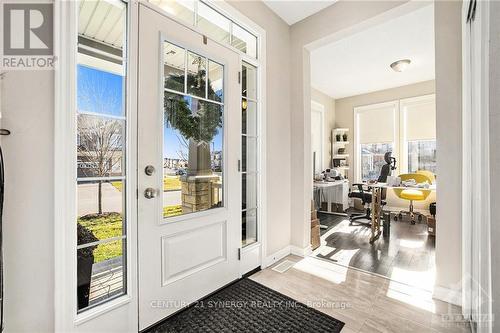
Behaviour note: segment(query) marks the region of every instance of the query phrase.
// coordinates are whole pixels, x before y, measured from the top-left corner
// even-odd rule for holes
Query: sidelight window
[[[257,123],[257,108],[258,104],[257,93],[257,68],[243,61],[242,68],[242,148],[242,161],[241,165],[242,177],[242,246],[244,247],[253,243],[257,242],[258,197],[258,181],[259,177],[258,154],[259,135]]]
[[[126,144],[127,140],[126,125],[125,87],[126,79],[126,31],[127,3],[119,1],[96,1],[80,0],[78,8],[78,47],[76,75],[76,111],[77,144],[76,148],[77,215],[76,226],[77,238],[76,251],[77,273],[77,305],[80,312],[115,298],[126,293],[126,244],[127,240],[126,227],[126,188],[127,184],[126,161]]]

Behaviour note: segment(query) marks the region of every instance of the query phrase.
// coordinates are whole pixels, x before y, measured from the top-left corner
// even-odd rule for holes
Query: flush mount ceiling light
[[[409,59],[404,59],[400,60],[393,62],[390,66],[394,71],[398,72],[402,72],[408,67],[411,62]]]

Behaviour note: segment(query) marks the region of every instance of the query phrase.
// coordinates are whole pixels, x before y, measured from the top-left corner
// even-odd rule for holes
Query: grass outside
[[[117,189],[118,191],[122,192],[123,188],[123,182],[121,181],[115,181],[110,183],[112,184],[111,185]]]
[[[172,205],[174,206],[169,206],[163,207],[163,215],[164,217],[168,217],[177,216],[182,214],[182,206],[180,205]]]
[[[95,237],[101,240],[117,237],[122,235],[123,221],[121,214],[117,213],[107,213],[100,215],[94,214],[85,216],[78,218],[78,223],[85,227],[93,233]],[[94,262],[96,263],[122,255],[122,240],[111,242],[98,245],[94,252]]]
[[[94,214],[83,216],[78,219],[78,223],[85,227],[93,233],[95,237],[101,240],[117,237],[122,235],[123,221],[121,214],[117,213],[105,213],[101,215]],[[96,263],[117,257],[122,255],[122,241],[113,241],[115,242],[106,243],[98,245],[94,252],[94,262]],[[163,183],[164,191],[181,190],[180,176],[164,176]],[[182,214],[182,205],[175,205],[173,206],[168,206],[163,208],[163,217],[169,217],[176,216]],[[122,193],[123,190],[123,181],[115,181],[110,184]]]
[[[163,181],[163,191],[170,191],[181,190],[181,185],[180,176],[164,176]],[[111,182],[112,186],[116,188],[120,193],[123,189],[123,182],[119,181],[114,181],[116,182]]]
[[[181,190],[181,185],[180,176],[164,176],[163,181],[163,190],[166,191]]]

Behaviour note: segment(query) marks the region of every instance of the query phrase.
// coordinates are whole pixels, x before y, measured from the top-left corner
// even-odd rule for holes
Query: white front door
[[[241,206],[241,185],[238,164],[240,153],[240,127],[241,122],[238,75],[240,60],[237,53],[179,24],[142,3],[139,11],[138,131],[138,228],[139,328],[144,329],[208,294],[240,277],[238,254],[241,242],[240,210]]]

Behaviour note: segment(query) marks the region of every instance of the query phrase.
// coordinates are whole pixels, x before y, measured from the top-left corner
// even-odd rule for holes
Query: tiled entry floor
[[[322,259],[374,273],[379,274],[400,282],[429,290],[433,289],[435,277],[435,242],[434,237],[427,235],[427,223],[419,223],[412,225],[408,222],[391,222],[390,237],[386,238],[382,236],[372,244],[368,243],[371,233],[370,227],[357,224],[350,225],[348,217],[319,213],[319,217],[322,225],[327,225],[328,229],[321,230],[321,246],[313,252],[313,256]]]
[[[264,285],[317,309],[342,321],[346,324],[341,333],[373,333],[382,332],[407,333],[411,332],[426,333],[459,333],[470,332],[469,325],[462,320],[461,313],[461,308],[444,302],[432,299],[432,292],[413,287],[378,276],[311,257],[302,258],[294,256],[289,256],[283,260],[291,260],[296,263],[289,269],[283,273],[276,272],[269,267],[249,277]]]

